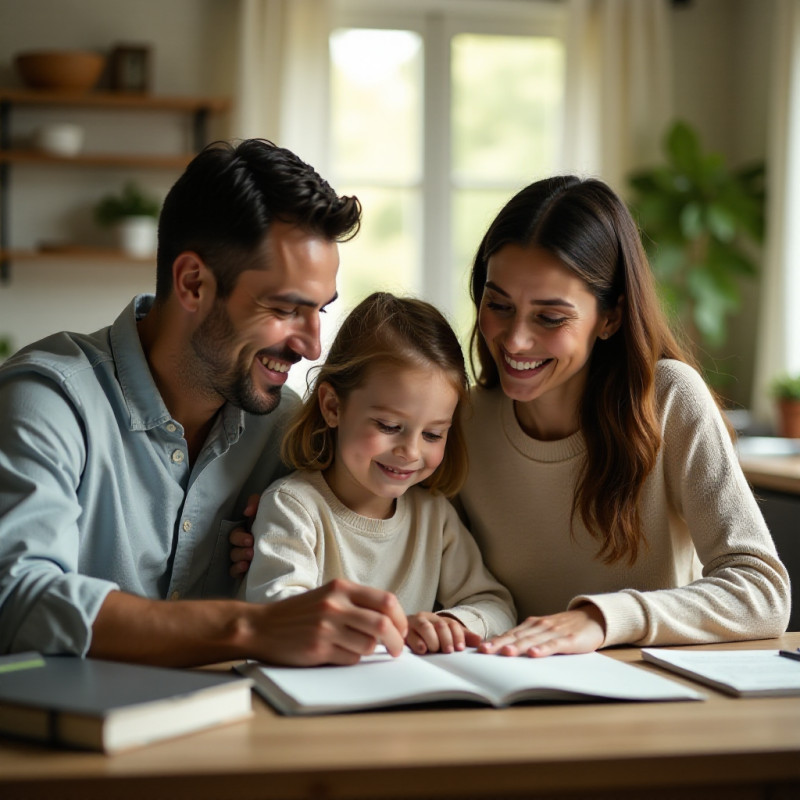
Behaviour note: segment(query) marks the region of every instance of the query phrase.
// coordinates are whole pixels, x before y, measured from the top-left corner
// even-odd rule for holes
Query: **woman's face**
[[[597,301],[584,281],[567,268],[560,260],[543,249],[508,244],[489,258],[486,282],[478,316],[479,328],[498,369],[501,386],[506,395],[521,404],[537,403],[550,409],[549,418],[574,421],[584,388],[589,357],[598,337],[606,337],[616,330],[618,313],[599,311]]]

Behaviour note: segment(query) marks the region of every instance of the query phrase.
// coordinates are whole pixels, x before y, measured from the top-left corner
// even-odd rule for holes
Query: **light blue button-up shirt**
[[[229,532],[242,522],[246,499],[286,472],[279,458],[280,437],[298,401],[296,394],[285,388],[278,410],[256,417],[229,406],[222,408],[195,463],[190,464],[182,426],[171,417],[152,379],[135,324],[151,308],[153,296],[143,295],[134,299],[112,326],[90,335],[59,333],[21,351],[0,367],[0,653],[25,650],[85,655],[91,643],[91,626],[108,592],[117,589],[150,598],[204,598],[235,595],[236,582],[229,577]]]

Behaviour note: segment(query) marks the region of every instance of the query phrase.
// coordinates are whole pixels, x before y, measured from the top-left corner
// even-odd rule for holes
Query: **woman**
[[[539,181],[519,192],[501,211],[482,240],[472,269],[471,288],[477,315],[473,336],[478,384],[472,391],[473,408],[465,421],[471,471],[459,498],[467,521],[493,574],[511,590],[522,621],[517,627],[482,644],[484,652],[534,656],[589,651],[616,644],[667,645],[772,637],[783,633],[789,617],[789,581],[740,466],[726,424],[712,394],[671,332],[661,311],[636,226],[622,201],[601,181],[560,177]]]

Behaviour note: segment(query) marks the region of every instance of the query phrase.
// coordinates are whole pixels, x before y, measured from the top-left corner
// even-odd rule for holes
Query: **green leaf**
[[[756,263],[738,248],[734,246],[719,242],[711,241],[707,253],[707,261],[713,267],[714,271],[720,270],[736,276],[754,277],[758,271]]]
[[[703,234],[705,229],[703,210],[702,206],[698,202],[693,202],[686,205],[680,212],[680,227],[683,234],[687,239],[693,239],[697,238]]]
[[[730,212],[731,211],[722,204],[713,202],[708,206],[707,213],[707,219],[708,227],[712,234],[723,242],[729,242],[735,237],[737,228],[735,215]]]
[[[698,167],[700,154],[699,140],[694,130],[682,121],[677,121],[668,132],[665,145],[666,153],[670,162],[682,172],[691,175],[696,173]]]
[[[651,257],[651,264],[654,273],[659,281],[665,282],[669,283],[679,275],[686,265],[686,253],[684,247],[675,243],[665,242],[655,247],[654,251]]]
[[[714,347],[718,347],[724,343],[727,334],[725,316],[714,295],[707,295],[695,301],[692,316],[694,323],[708,344]]]

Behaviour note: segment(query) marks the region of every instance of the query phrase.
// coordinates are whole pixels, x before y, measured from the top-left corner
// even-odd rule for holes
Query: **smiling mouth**
[[[263,366],[264,366],[269,370],[280,373],[288,373],[292,365],[289,363],[277,360],[268,356],[266,356],[259,359]]]
[[[395,479],[402,480],[412,476],[417,470],[403,470],[386,465],[379,462],[375,462],[382,471]]]
[[[513,370],[521,372],[525,372],[537,370],[544,365],[550,362],[553,359],[531,360],[515,359],[504,353],[503,356],[504,362]]]

